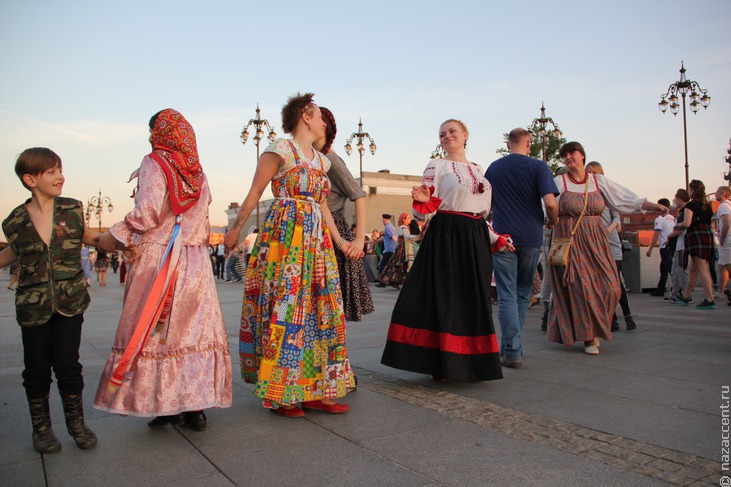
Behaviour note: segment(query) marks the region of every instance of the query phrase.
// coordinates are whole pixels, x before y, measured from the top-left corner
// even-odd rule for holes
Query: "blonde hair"
[[[590,161],[592,162],[587,163],[585,167],[586,172],[594,174],[599,174],[604,175],[603,167],[602,166],[599,162],[595,161]]]

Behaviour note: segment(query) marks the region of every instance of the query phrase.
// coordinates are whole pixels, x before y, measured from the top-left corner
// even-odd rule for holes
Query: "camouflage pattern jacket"
[[[73,199],[58,197],[55,200],[55,210],[53,218],[53,229],[50,246],[46,245],[34,227],[26,207],[30,200],[14,209],[2,224],[9,245],[17,256],[20,266],[19,279],[15,299],[18,324],[25,327],[37,326],[47,323],[55,312],[67,316],[75,316],[83,313],[89,305],[90,299],[87,289],[88,285],[83,273],[80,253],[84,227],[82,202]]]

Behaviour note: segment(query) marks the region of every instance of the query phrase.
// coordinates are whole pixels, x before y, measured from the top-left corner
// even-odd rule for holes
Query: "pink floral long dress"
[[[208,242],[210,230],[208,208],[212,198],[206,179],[203,184],[200,198],[194,206],[181,215],[181,235],[183,243],[166,341],[156,334],[147,340],[135,368],[115,393],[109,390],[108,383],[133,333],[170,239],[176,220],[170,204],[165,176],[158,163],[145,156],[140,169],[134,210],[127,214],[124,220],[112,226],[111,233],[120,241],[127,242],[134,238],[140,252],[140,259],[132,265],[128,273],[123,309],[111,353],[102,375],[94,403],[95,408],[115,413],[150,417],[217,407],[230,407],[232,402],[232,372],[227,334],[210,263]]]

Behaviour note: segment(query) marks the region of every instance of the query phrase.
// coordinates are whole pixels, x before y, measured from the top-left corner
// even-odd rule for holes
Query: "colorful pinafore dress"
[[[291,140],[277,139],[264,151],[278,154],[285,161],[272,181],[271,188],[275,198],[266,215],[248,264],[240,330],[240,348],[242,376],[246,382],[256,384],[255,394],[264,400],[264,406],[270,408],[306,401],[340,398],[355,387],[354,376],[347,357],[345,323],[337,264],[330,235],[321,212],[320,203],[325,200],[330,190],[325,157],[316,151],[313,161],[306,160],[302,150]]]

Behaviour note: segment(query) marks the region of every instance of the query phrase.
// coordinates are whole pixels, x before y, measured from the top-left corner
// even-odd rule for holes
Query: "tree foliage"
[[[560,165],[562,161],[559,155],[559,151],[561,146],[567,142],[563,136],[559,138],[555,134],[553,130],[548,130],[545,137],[546,151],[546,161],[553,174]],[[543,139],[534,133],[531,143],[530,156],[537,159],[544,160],[543,155]],[[495,151],[499,154],[504,155],[510,154],[507,148],[508,133],[504,133],[503,136],[506,146]],[[531,126],[526,128],[529,132],[533,133]]]

